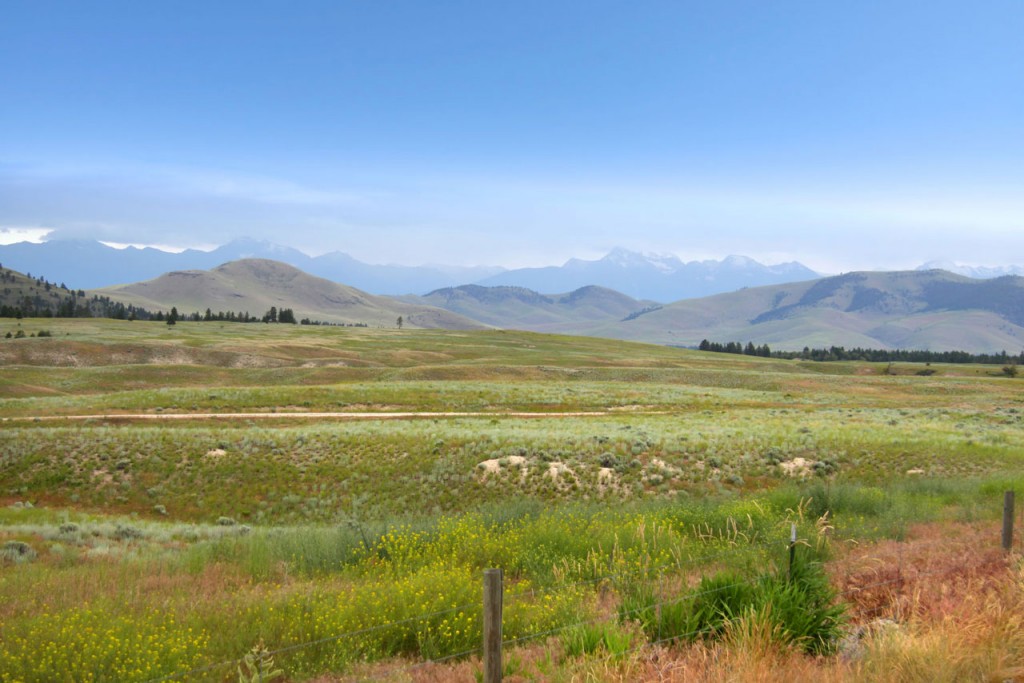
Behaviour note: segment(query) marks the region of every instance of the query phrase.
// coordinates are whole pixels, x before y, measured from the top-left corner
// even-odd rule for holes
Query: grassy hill
[[[835,345],[880,348],[954,349],[978,352],[1016,351],[1024,346],[1024,278],[1011,276],[989,280],[971,280],[942,270],[901,272],[858,272],[807,282],[747,289],[700,299],[680,301],[618,325],[590,329],[588,333],[671,344],[696,345],[703,339],[752,341],[785,350]]]
[[[25,315],[42,314],[45,310],[53,313],[59,310],[73,310],[77,307],[87,305],[85,293],[67,288],[63,283],[59,284],[52,283],[41,277],[34,277],[6,268],[0,267],[0,308],[6,312],[20,311]]]
[[[258,318],[272,307],[292,309],[297,318],[338,324],[395,327],[400,315],[409,328],[478,329],[489,327],[602,337],[680,346],[697,346],[701,340],[753,342],[784,351],[835,346],[889,349],[960,350],[976,353],[1015,352],[1024,347],[1024,278],[1015,275],[980,281],[940,270],[895,272],[858,272],[812,281],[752,288],[662,306],[593,285],[567,293],[546,295],[521,287],[469,285],[436,290],[424,296],[389,297],[377,296],[314,276],[280,262],[247,258],[206,271],[173,271],[156,279],[84,293],[8,270],[1,271],[0,304],[11,317],[17,309],[28,315],[61,314],[68,309],[100,316],[110,315],[110,303],[132,305],[152,311],[168,311],[175,306],[181,315],[197,312],[246,312]]]
[[[577,329],[595,324],[616,322],[653,305],[653,301],[641,301],[607,288],[595,286],[586,286],[564,294],[545,295],[523,287],[466,285],[461,287],[439,289],[420,297],[406,298],[449,310],[495,327],[571,333]]]
[[[890,349],[961,350],[979,353],[1006,351],[1014,353],[1024,346],[1024,278],[1012,276],[980,281],[939,270],[900,272],[858,272],[811,281],[752,288],[696,299],[683,300],[663,306],[635,299],[602,287],[585,287],[568,294],[546,295],[525,288],[468,286],[438,290],[416,300],[443,308],[496,327],[592,336],[694,347],[702,340],[754,342],[782,350],[836,346]]]
[[[389,297],[377,296],[309,274],[283,263],[261,259],[245,259],[224,264],[209,271],[195,270],[170,272],[152,280],[95,290],[111,299],[153,310],[169,311],[172,306],[184,314],[209,308],[214,313],[221,311],[248,312],[259,317],[272,307],[293,309],[297,319],[307,318],[339,324],[362,324],[374,327],[395,326],[398,317],[402,316],[404,325],[415,328],[480,329],[483,324],[441,309],[400,301]]]
[[[892,681],[897,665],[922,680],[1006,680],[1020,658],[1020,566],[997,545],[1003,491],[1024,487],[1021,383],[991,366],[933,364],[926,376],[910,363],[817,363],[711,353],[626,341],[497,330],[413,330],[183,321],[174,326],[144,320],[4,318],[0,327],[0,670],[14,681],[66,681],[69,672],[97,672],[96,679],[141,682],[170,678],[219,681],[235,676],[242,655],[263,641],[288,680],[475,680],[482,572],[496,566],[506,571],[504,634],[517,679],[659,681],[667,662],[713,662],[724,675],[686,674],[677,680],[779,680]],[[801,654],[773,622],[746,637],[751,589],[779,587],[762,612],[807,622],[793,586],[810,564],[821,569],[805,586],[840,586],[842,594],[816,594],[815,605],[845,604],[860,658]],[[722,609],[741,615],[720,642],[688,642],[707,596],[744,586]],[[899,639],[857,635],[881,618],[899,618]],[[585,627],[624,652],[622,659],[579,645]],[[771,653],[754,673],[791,666],[776,676],[736,677],[754,651]],[[787,572],[786,545],[794,524],[798,535],[798,573]],[[52,334],[8,338],[7,332],[44,330]],[[426,677],[394,676],[417,665]],[[827,630],[829,644],[846,633]]]

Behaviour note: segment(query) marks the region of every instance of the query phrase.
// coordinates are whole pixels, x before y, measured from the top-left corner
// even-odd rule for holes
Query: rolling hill
[[[197,311],[247,312],[259,317],[272,307],[293,309],[296,317],[334,323],[392,327],[402,315],[404,325],[414,328],[473,329],[492,327],[611,338],[683,346],[697,346],[701,340],[752,342],[782,351],[837,346],[884,349],[959,350],[975,353],[1017,352],[1024,347],[1024,277],[1012,276],[978,280],[940,270],[891,272],[857,272],[810,281],[752,288],[664,305],[633,298],[613,290],[594,286],[582,287],[565,294],[543,294],[522,287],[469,285],[435,290],[424,296],[379,297],[305,273],[282,262],[246,258],[209,270],[174,271],[148,281],[80,293],[9,271],[5,288],[20,302],[29,294],[37,301],[67,299],[80,306],[105,299],[157,311],[177,307],[182,315]]]
[[[63,282],[58,284],[41,277],[18,272],[5,267],[0,267],[0,317],[48,317],[52,316],[69,317],[106,316],[109,312],[109,302],[88,296],[84,290],[69,289]]]
[[[657,305],[649,301],[639,301],[616,291],[596,286],[587,286],[565,294],[544,295],[526,288],[505,286],[487,287],[475,285],[463,286],[436,290],[422,297],[405,297],[406,301],[415,301],[445,309],[492,326],[544,332],[570,332],[595,324],[616,322],[645,309]]]
[[[446,310],[370,294],[311,275],[284,263],[261,259],[245,259],[224,264],[209,271],[197,270],[169,272],[152,280],[101,289],[93,292],[113,300],[150,309],[168,311],[173,305],[182,313],[204,310],[246,312],[260,316],[272,307],[293,309],[297,317],[334,323],[392,327],[401,315],[405,326],[417,328],[479,329],[487,326]]]
[[[779,349],[831,346],[941,350],[962,350],[979,353],[1005,351],[1015,352],[1024,346],[1024,277],[1008,276],[986,280],[975,280],[940,270],[895,272],[856,272],[812,281],[746,289],[705,298],[680,301],[614,326],[590,329],[586,333],[619,338],[692,346],[704,339],[720,341],[752,341]]]
[[[896,272],[857,272],[805,282],[742,289],[735,292],[679,301],[662,306],[597,287],[586,287],[564,295],[545,295],[523,288],[469,286],[435,291],[418,300],[459,313],[493,326],[547,332],[587,335],[695,347],[703,340],[752,342],[781,350],[837,346],[885,349],[960,350],[982,353],[1024,349],[1024,278],[1014,276],[977,280],[940,270]]]
[[[61,278],[87,289],[112,287],[124,283],[151,279],[171,271],[208,270],[227,262],[251,258],[269,259],[286,263],[309,273],[378,294],[395,295],[426,292],[436,288],[469,282],[498,273],[503,269],[496,267],[423,266],[380,265],[363,263],[343,252],[336,251],[313,257],[295,249],[260,240],[239,238],[208,252],[193,249],[172,253],[153,248],[114,248],[97,241],[60,239],[37,243],[24,242],[0,246],[0,262],[24,272],[42,275],[50,279]]]

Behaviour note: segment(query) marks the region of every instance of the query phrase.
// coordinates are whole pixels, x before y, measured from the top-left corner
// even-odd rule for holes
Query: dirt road
[[[477,418],[482,417],[503,418],[551,418],[592,417],[622,415],[623,411],[607,411],[543,412],[274,412],[242,413],[146,413],[124,414],[60,415],[5,417],[2,421],[115,421],[122,420],[133,421],[245,419],[249,420],[268,419],[286,420],[290,419],[351,420],[424,419],[460,417]],[[664,411],[629,411],[629,414],[663,414]]]

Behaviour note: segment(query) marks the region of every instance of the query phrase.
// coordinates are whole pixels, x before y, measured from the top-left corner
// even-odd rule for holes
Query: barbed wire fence
[[[638,620],[643,614],[652,614],[659,630],[655,636],[618,653],[623,656],[661,645],[696,639],[711,633],[705,628],[678,633],[662,633],[662,612],[665,608],[754,584],[764,576],[753,576],[705,590],[686,589],[681,595],[665,596],[664,579],[666,572],[702,576],[708,567],[736,555],[785,549],[788,553],[791,573],[794,555],[799,547],[808,545],[807,539],[798,539],[795,523],[787,540],[767,540],[724,548],[689,558],[686,562],[678,559],[644,569],[647,579],[657,577],[654,599],[628,609],[618,608],[614,614],[600,612],[549,628],[509,638],[501,638],[503,606],[522,600],[533,600],[558,593],[642,579],[635,570],[604,573],[598,576],[567,582],[554,582],[517,593],[504,593],[502,570],[486,570],[484,581],[484,593],[497,579],[499,596],[496,604],[469,603],[264,651],[255,661],[255,681],[271,680],[270,673],[262,668],[271,658],[333,643],[338,643],[455,614],[476,611],[482,614],[484,639],[477,645],[414,662],[403,662],[388,668],[377,668],[369,675],[344,678],[353,681],[392,681],[403,675],[407,678],[418,670],[474,656],[480,657],[484,671],[483,683],[496,683],[501,680],[502,651],[616,619],[620,622]],[[927,579],[941,578],[1004,566],[1019,531],[1014,529],[1014,492],[1004,493],[1004,503],[1000,542],[1002,553],[974,556],[975,562],[954,562],[942,567],[924,567],[908,562],[904,552],[906,540],[890,541],[895,547],[896,557],[873,556],[861,559],[867,566],[855,576],[848,572],[833,579],[838,600],[858,605],[855,616],[862,621],[879,618],[883,613],[898,619],[901,606],[892,598],[901,590]],[[243,659],[235,658],[151,679],[145,683],[164,683],[172,681],[222,680],[227,676],[232,678]],[[938,539],[925,544],[916,540],[914,546],[918,551],[927,544],[949,551],[949,539]],[[873,569],[876,579],[865,583],[854,581],[871,575]],[[488,631],[497,628],[498,637],[487,637]]]

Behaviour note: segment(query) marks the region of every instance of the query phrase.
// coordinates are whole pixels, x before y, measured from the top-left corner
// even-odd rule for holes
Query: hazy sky
[[[340,250],[370,262],[538,265],[600,255],[615,246],[676,254],[685,260],[740,253],[771,262],[796,259],[822,271],[906,267],[937,259],[989,265],[1024,262],[1024,4],[1018,0],[974,2],[764,2],[451,1],[204,2],[61,2],[4,0],[0,35],[0,243],[48,229],[57,235],[179,247],[213,245],[246,235],[314,252]]]

